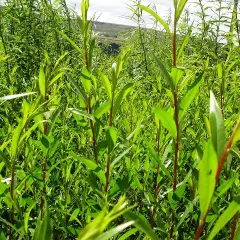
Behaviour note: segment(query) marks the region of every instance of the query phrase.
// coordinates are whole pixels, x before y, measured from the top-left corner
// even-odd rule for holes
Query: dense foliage
[[[240,54],[239,43],[238,0],[232,1],[217,0],[206,3],[201,0],[194,4],[196,13],[191,12],[186,0],[173,0],[173,22],[170,14],[167,20],[158,15],[153,8],[142,5],[140,0],[131,2],[132,20],[138,25],[122,45],[121,52],[116,56],[104,51],[92,23],[88,18],[89,0],[82,0],[81,15],[67,8],[65,0],[6,0],[0,10],[0,80],[0,239],[79,239],[83,240],[126,239],[240,239],[240,222],[238,216],[240,208],[239,182],[240,170],[240,122],[239,118],[240,104],[239,58]],[[154,21],[154,29],[142,29],[143,13],[151,15]]]

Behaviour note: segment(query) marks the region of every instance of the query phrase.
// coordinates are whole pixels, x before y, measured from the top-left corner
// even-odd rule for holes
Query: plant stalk
[[[226,146],[219,163],[218,165],[218,169],[217,170],[215,180],[216,178],[215,188],[219,180],[222,169],[226,159],[227,159],[228,153],[230,150],[232,146],[235,135],[240,127],[240,119],[239,119],[235,128],[234,129],[232,134]],[[210,210],[210,207],[204,217],[200,220],[200,222],[196,231],[194,240],[198,240],[200,238],[203,226],[204,226],[206,219],[207,216]],[[211,201],[212,203],[212,198]]]

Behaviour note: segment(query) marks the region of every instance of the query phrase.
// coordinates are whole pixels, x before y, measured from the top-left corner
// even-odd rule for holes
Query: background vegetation
[[[155,12],[154,7],[141,5],[141,0],[129,2],[136,28],[121,28],[118,33],[109,32],[110,39],[115,34],[121,44],[121,52],[113,53],[102,43],[107,31],[102,29],[103,34],[95,34],[102,31],[88,19],[89,0],[82,0],[81,14],[67,8],[65,0],[6,0],[0,11],[0,161],[0,239],[79,239],[83,240],[126,239],[240,239],[240,223],[238,215],[240,209],[239,174],[240,106],[239,75],[240,61],[238,7],[238,1],[211,0],[211,8],[201,0],[195,2],[197,12],[191,12],[187,7],[187,0],[173,0],[173,18],[164,19]],[[143,12],[152,16],[154,29],[142,29]],[[192,13],[195,17],[192,23]]]

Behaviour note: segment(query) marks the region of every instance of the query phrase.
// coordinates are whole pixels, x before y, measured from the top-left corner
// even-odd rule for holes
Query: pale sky
[[[93,16],[98,17],[98,21],[113,23],[123,24],[130,25],[135,25],[133,21],[129,19],[133,13],[128,9],[128,4],[133,5],[132,0],[90,0],[89,18]],[[150,4],[155,5],[158,13],[162,18],[166,19],[169,14],[170,9],[172,8],[173,0],[142,0],[141,3],[146,6]],[[193,2],[199,2],[195,0],[188,0],[187,8],[189,9],[192,15],[190,20],[193,20],[196,15],[196,13],[199,9],[198,5]],[[69,7],[76,10],[80,15],[80,10],[81,0],[66,0]],[[145,22],[145,27],[151,27],[153,22],[149,14],[144,13],[143,18]],[[214,4],[209,0],[203,0],[206,7],[211,7],[208,10],[208,14],[214,18],[214,14],[212,13],[211,8]],[[223,5],[227,6],[224,2],[229,2],[232,0],[223,0],[223,4]]]
[[[134,21],[127,19],[131,16],[132,12],[128,9],[128,5],[126,4],[131,4],[131,0],[90,0],[90,5],[89,16],[93,16],[95,14],[96,17],[99,17],[98,21],[106,22],[124,24],[130,25],[134,25]],[[167,16],[172,5],[172,1],[170,0],[152,0],[154,1],[142,0],[142,4],[147,6],[148,4],[153,3],[156,5],[158,13],[161,17],[165,17]],[[74,8],[77,12],[80,12],[80,8],[81,0],[67,0],[68,5],[70,8]],[[147,26],[151,24],[152,22],[148,14],[144,18]]]

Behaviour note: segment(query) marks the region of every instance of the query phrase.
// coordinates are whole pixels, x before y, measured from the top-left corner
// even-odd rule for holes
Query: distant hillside
[[[119,45],[125,40],[129,37],[131,36],[135,29],[135,27],[126,25],[117,24],[100,22],[94,22],[93,27],[94,31],[95,31],[98,33],[101,40],[106,43],[111,44],[115,43],[115,44]]]

